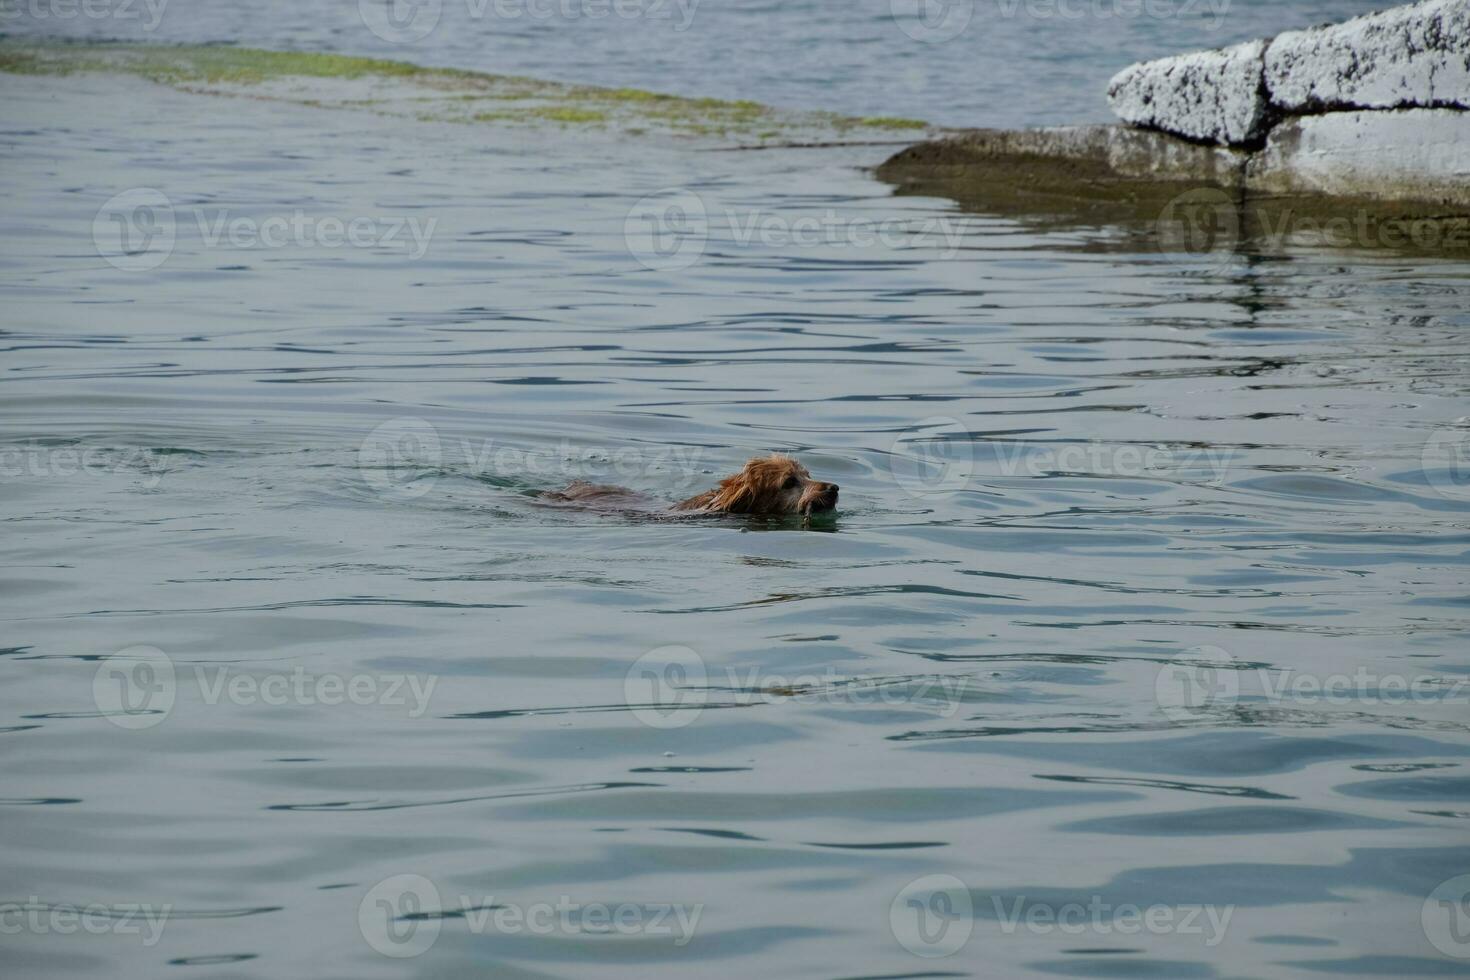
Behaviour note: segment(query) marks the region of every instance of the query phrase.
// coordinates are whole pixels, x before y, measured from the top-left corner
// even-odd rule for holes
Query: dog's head
[[[707,505],[709,509],[735,514],[809,514],[833,510],[838,502],[839,488],[836,484],[813,480],[807,470],[796,460],[782,453],[750,459],[739,473],[722,481]]]

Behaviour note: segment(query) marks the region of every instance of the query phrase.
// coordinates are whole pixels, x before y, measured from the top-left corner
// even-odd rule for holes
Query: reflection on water
[[[1322,250],[1201,259],[1120,248],[1107,231],[1037,230],[891,191],[866,175],[881,148],[728,153],[560,133],[497,133],[183,95],[132,82],[7,79],[3,415],[6,641],[1,659],[9,911],[25,923],[4,954],[20,976],[156,976],[168,964],[230,976],[643,976],[653,965],[717,976],[1234,976],[1455,973],[1454,877],[1468,871],[1466,577],[1466,264]],[[789,449],[844,494],[833,520],[648,520],[539,506],[533,491],[588,478],[678,501],[768,449]],[[137,187],[164,194],[151,237],[105,263],[91,240],[101,202]],[[412,218],[433,229],[425,252],[323,243],[324,222]],[[699,199],[703,225],[671,223],[651,254],[626,220],[640,198],[674,189]],[[211,227],[257,229],[286,218],[285,241],[238,247]],[[58,909],[91,905],[98,933],[57,934]],[[853,244],[853,229],[900,229],[892,239]]]

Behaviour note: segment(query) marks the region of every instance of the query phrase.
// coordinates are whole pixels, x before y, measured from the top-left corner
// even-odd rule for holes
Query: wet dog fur
[[[790,456],[778,453],[750,459],[740,472],[724,479],[715,488],[672,506],[672,512],[685,514],[794,515],[805,516],[835,510],[840,490],[836,484],[814,480],[804,466]],[[543,499],[604,509],[648,511],[656,508],[655,502],[627,488],[577,481],[561,491],[543,493]]]

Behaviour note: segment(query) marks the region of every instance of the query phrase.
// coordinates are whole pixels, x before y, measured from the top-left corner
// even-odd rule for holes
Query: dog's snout
[[[840,488],[836,483],[825,483],[820,486],[822,487],[821,492],[825,495],[835,497],[838,495]]]

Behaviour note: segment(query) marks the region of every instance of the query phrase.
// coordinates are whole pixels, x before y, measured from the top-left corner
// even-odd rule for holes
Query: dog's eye
[[[783,489],[788,490],[795,489],[800,486],[800,482],[799,478],[795,476],[787,477],[786,481],[783,485]]]

